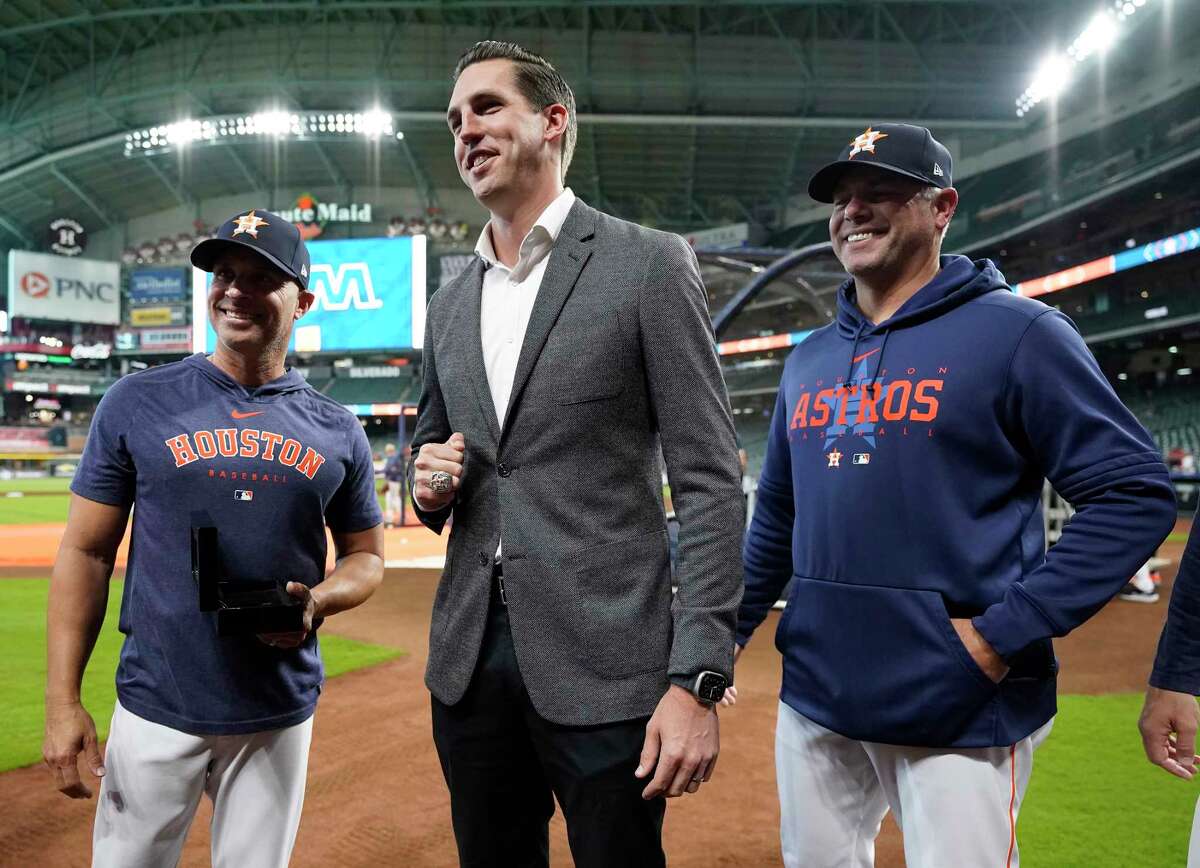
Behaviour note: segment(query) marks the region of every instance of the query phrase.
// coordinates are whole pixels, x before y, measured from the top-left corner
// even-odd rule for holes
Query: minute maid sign
[[[323,231],[324,225],[329,222],[346,223],[370,223],[372,219],[372,207],[370,203],[351,203],[347,205],[320,202],[310,194],[303,194],[297,198],[296,207],[278,212],[281,217],[297,226],[305,240],[318,237]]]
[[[299,353],[417,348],[422,344],[426,303],[426,248],[424,236],[318,241],[308,243],[311,261],[309,289],[315,297],[313,306],[295,325],[289,350]],[[193,323],[208,322],[207,290],[212,275],[195,269],[193,283]],[[197,351],[211,352],[216,347],[216,336],[210,324],[203,329],[194,329]]]

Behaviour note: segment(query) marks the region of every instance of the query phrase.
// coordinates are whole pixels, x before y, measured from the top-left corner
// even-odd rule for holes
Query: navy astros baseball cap
[[[220,254],[231,246],[241,246],[258,253],[299,283],[302,289],[307,290],[310,271],[309,253],[297,227],[276,214],[260,209],[253,209],[229,219],[220,226],[215,237],[201,242],[192,249],[190,256],[192,264],[202,270],[211,272]]]
[[[927,128],[907,124],[885,123],[872,125],[849,142],[842,150],[837,160],[823,167],[812,176],[808,187],[809,195],[818,202],[832,203],[834,189],[841,175],[850,166],[866,164],[940,188],[952,187],[952,158],[946,147],[936,140]]]

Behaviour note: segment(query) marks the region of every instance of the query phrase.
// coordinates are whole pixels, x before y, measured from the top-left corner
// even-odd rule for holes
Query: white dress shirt
[[[530,318],[552,249],[576,197],[567,187],[540,215],[521,243],[517,262],[511,270],[497,259],[492,241],[490,223],[484,227],[474,250],[485,263],[481,299],[480,328],[483,357],[490,391],[499,424],[503,428],[513,387],[518,360]],[[502,541],[496,550],[496,561],[501,559]]]
[[[492,242],[490,221],[484,228],[474,250],[486,264],[482,287],[480,325],[483,357],[489,386],[499,424],[503,428],[514,381],[518,359],[527,327],[551,252],[575,198],[570,188],[566,188],[542,213],[522,241],[517,262],[511,270],[497,259]]]

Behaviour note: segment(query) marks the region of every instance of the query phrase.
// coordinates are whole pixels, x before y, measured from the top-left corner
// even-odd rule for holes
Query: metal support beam
[[[99,218],[106,228],[110,228],[120,220],[110,216],[107,210],[98,204],[95,197],[82,188],[77,182],[63,172],[57,165],[50,164],[50,173],[87,206]]]
[[[273,201],[274,188],[256,171],[247,163],[233,143],[226,139],[222,141],[222,145],[226,150],[232,161],[250,184],[252,192],[258,192],[266,194],[268,198],[268,207],[273,207]],[[208,114],[213,114],[211,106],[194,94],[190,94],[193,101]],[[122,139],[124,134],[118,134]]]
[[[688,159],[688,168],[685,180],[684,205],[688,210],[687,214],[689,220],[693,213],[697,214],[705,225],[711,225],[710,219],[698,202],[695,197],[695,183],[697,170],[698,144],[698,138],[699,132],[698,128],[692,127],[687,155]]]
[[[17,117],[22,101],[30,86],[33,75],[39,63],[49,39],[48,35],[41,39],[33,59],[28,66],[21,87],[12,103],[8,117],[8,123],[11,124]]]
[[[14,237],[20,240],[26,247],[31,248],[34,246],[32,241],[22,228],[5,217],[0,213],[0,226],[10,233]]]
[[[312,140],[311,144],[315,150],[319,159],[329,174],[333,183],[345,198],[349,198],[352,185],[347,176],[331,157],[328,151],[320,141]],[[291,111],[302,111],[298,104],[298,100],[289,92],[281,90],[279,94],[291,107]]]
[[[439,208],[435,187],[427,173],[417,159],[406,138],[399,141],[413,174],[425,206],[427,210]]]
[[[785,256],[773,263],[760,273],[731,299],[726,305],[713,319],[714,335],[718,341],[733,320],[771,281],[809,260],[821,255],[832,253],[832,246],[828,241],[804,247]]]
[[[179,183],[173,181],[159,165],[159,161],[155,158],[144,158],[143,162],[172,194],[180,205],[196,207],[198,201]]]
[[[594,195],[593,205],[598,208],[608,210],[606,204],[598,161],[598,147],[596,141],[594,126],[589,126],[587,130],[592,184]]]
[[[321,8],[323,24],[330,14],[375,13],[393,10],[413,10],[430,11],[430,0],[341,0],[334,6],[285,0],[218,0],[218,2],[181,4],[149,3],[127,7],[81,11],[74,14],[57,15],[47,12],[35,20],[0,29],[0,41],[7,41],[46,31],[92,25],[100,23],[151,18],[168,15],[182,17],[228,15],[307,14],[315,7]],[[713,7],[756,9],[762,4],[753,0],[556,0],[454,0],[454,3],[434,3],[434,11],[440,11],[443,16],[471,11],[501,11],[513,16],[518,10],[535,11],[553,7],[570,11],[587,8],[637,12],[652,8]],[[775,7],[799,9],[833,4],[828,0],[772,0]],[[984,5],[978,0],[941,0],[942,4],[968,10]],[[872,0],[872,5],[912,5],[910,0]],[[854,13],[860,15],[863,4],[855,4]]]
[[[764,7],[763,14],[771,29],[783,43],[795,61],[796,67],[805,81],[811,82],[814,77],[809,61],[805,58],[802,47],[796,44],[796,40],[784,31],[769,7]]]
[[[93,96],[98,97],[103,93],[115,72],[118,58],[126,36],[130,29],[131,21],[124,21],[116,42],[111,51],[107,62],[102,73],[98,77],[94,77],[92,81],[92,90]]]

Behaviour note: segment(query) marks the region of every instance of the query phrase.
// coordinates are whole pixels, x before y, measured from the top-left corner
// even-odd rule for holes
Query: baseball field
[[[316,718],[305,810],[293,861],[296,866],[450,866],[456,864],[447,797],[432,745],[427,694],[422,683],[429,615],[444,542],[421,528],[388,530],[386,583],[365,607],[332,618],[321,631],[329,677]],[[1135,725],[1174,571],[1188,527],[1182,521],[1160,554],[1172,562],[1164,570],[1163,600],[1152,606],[1114,602],[1076,633],[1057,644],[1062,667],[1060,711],[1050,737],[1035,755],[1033,779],[1018,824],[1022,866],[1041,868],[1183,865],[1197,789],[1146,764]],[[0,771],[0,865],[87,865],[93,802],[71,802],[55,792],[40,761],[46,583],[65,517],[68,497],[61,481],[0,482]],[[770,637],[777,615],[772,615],[738,665],[739,705],[722,713],[722,752],[716,777],[699,794],[673,802],[666,817],[666,847],[672,865],[778,866],[773,736],[780,668]],[[119,568],[102,637],[85,680],[85,703],[105,732],[114,700],[112,680],[120,639],[114,622],[121,589]],[[208,865],[207,806],[191,829],[183,865]],[[901,838],[889,818],[880,839],[877,863],[882,868],[904,865]],[[570,865],[563,823],[556,817],[551,840],[554,865]]]

